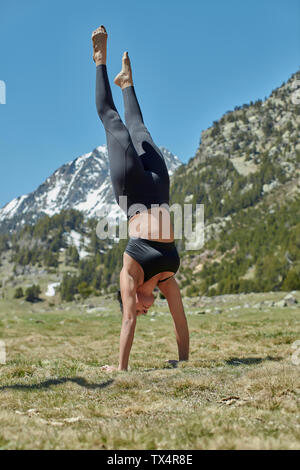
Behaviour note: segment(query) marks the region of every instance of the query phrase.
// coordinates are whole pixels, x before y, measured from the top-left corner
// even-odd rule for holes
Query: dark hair
[[[119,303],[121,312],[123,315],[123,306],[121,294],[120,289],[117,292],[117,299]]]

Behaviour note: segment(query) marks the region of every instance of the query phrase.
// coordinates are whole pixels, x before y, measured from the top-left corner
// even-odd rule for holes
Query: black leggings
[[[127,196],[127,217],[131,216],[138,211],[136,206],[134,212],[129,211],[131,205],[142,204],[150,209],[152,204],[169,204],[169,174],[163,156],[159,148],[155,145],[149,132],[144,124],[142,115],[133,85],[122,89],[124,102],[126,127],[122,121],[114,104],[108,77],[106,65],[102,64],[96,67],[96,103],[97,111],[106,131],[106,135],[110,169],[110,174],[116,200],[119,205],[119,196]]]

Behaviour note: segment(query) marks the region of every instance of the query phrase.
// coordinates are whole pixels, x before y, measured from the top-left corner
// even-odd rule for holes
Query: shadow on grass
[[[260,364],[265,361],[280,361],[284,358],[280,357],[276,357],[268,356],[264,358],[251,357],[247,357],[241,358],[233,357],[228,360],[225,361],[226,364],[235,366],[244,365],[253,365]]]
[[[156,367],[148,369],[144,369],[143,372],[149,372],[159,370],[166,370],[171,369],[178,368],[178,363],[181,361],[175,360],[169,360],[165,362],[165,366],[163,367]]]
[[[87,382],[85,378],[79,377],[63,377],[58,379],[51,379],[44,381],[40,383],[29,385],[31,384],[19,384],[0,386],[0,391],[7,390],[38,390],[50,387],[54,385],[61,385],[68,382],[72,382],[85,388],[94,390],[97,389],[102,389],[112,384],[115,381],[112,379],[108,380],[105,382],[97,384]]]
[[[268,356],[264,358],[258,357],[243,357],[245,358],[232,357],[229,359],[224,361],[222,360],[199,360],[201,361],[193,360],[191,362],[191,367],[194,369],[200,367],[206,366],[213,367],[221,366],[225,364],[233,366],[250,365],[255,365],[260,364],[266,361],[275,361],[277,362],[283,360],[283,357],[276,357]],[[160,370],[164,370],[173,369],[178,367],[178,361],[174,360],[169,360],[171,361],[166,361],[166,365],[163,367],[156,367],[142,370],[144,372],[150,372]]]

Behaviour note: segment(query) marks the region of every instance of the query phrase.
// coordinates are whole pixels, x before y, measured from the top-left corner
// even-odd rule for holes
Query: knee
[[[114,110],[110,108],[107,108],[102,106],[96,105],[97,112],[99,117],[105,126],[111,127],[115,127],[121,120],[119,114]]]
[[[96,102],[96,107],[97,113],[102,122],[105,118],[107,112],[104,107],[100,104]]]

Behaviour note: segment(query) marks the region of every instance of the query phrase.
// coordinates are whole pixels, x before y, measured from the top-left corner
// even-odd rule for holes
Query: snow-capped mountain
[[[83,155],[70,162],[63,165],[59,168],[50,176],[34,191],[28,194],[14,199],[3,207],[0,211],[0,225],[12,225],[8,222],[15,220],[17,226],[27,223],[33,222],[42,215],[47,215],[51,216],[59,212],[64,209],[75,209],[81,211],[88,217],[96,216],[104,205],[112,204],[112,210],[110,214],[110,218],[114,218],[120,214],[120,210],[115,201],[110,180],[107,147],[105,144],[96,148],[91,152]],[[165,159],[170,176],[181,163],[179,159],[164,147],[160,147]]]

